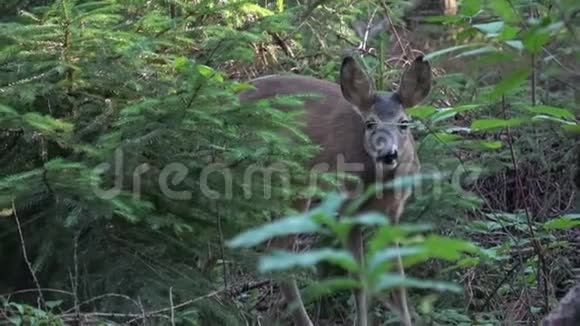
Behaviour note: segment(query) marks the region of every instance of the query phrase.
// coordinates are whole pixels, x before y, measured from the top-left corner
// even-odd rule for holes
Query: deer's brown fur
[[[349,172],[354,175],[358,176],[365,188],[378,182],[387,181],[399,176],[415,174],[418,170],[419,164],[412,135],[406,127],[408,123],[404,108],[413,106],[428,95],[431,84],[431,71],[428,63],[418,58],[402,76],[400,89],[392,95],[386,95],[375,92],[372,82],[354,59],[347,57],[342,62],[340,84],[303,76],[283,76],[279,75],[260,77],[250,82],[257,89],[244,92],[240,95],[241,101],[250,101],[286,95],[295,95],[311,93],[322,95],[317,98],[309,98],[305,100],[304,131],[314,143],[319,145],[321,150],[309,163],[310,169],[322,166],[331,171]],[[409,189],[388,191],[378,197],[373,197],[363,204],[360,211],[378,211],[387,214],[393,223],[397,224],[405,203],[411,193]],[[300,293],[295,281],[291,280],[281,285],[281,291],[289,304],[299,307],[292,312],[295,325],[307,326],[312,324],[300,299]],[[362,262],[363,249],[362,230],[356,226],[349,234],[349,249],[355,258]],[[367,302],[366,293],[355,291],[358,325],[367,325]],[[406,294],[402,288],[397,293],[397,305],[400,310],[403,324],[411,325],[410,315],[406,303]],[[344,171],[341,163],[357,164],[356,170]],[[276,246],[285,247],[291,246],[287,241],[278,241]],[[346,189],[353,196],[354,189],[351,187]],[[399,260],[399,272],[404,273]]]

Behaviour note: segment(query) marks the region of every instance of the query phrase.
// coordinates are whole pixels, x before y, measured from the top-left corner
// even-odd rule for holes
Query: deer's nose
[[[387,152],[379,157],[378,158],[379,161],[385,164],[391,164],[396,161],[396,160],[398,157],[398,153],[397,149],[393,149],[388,151]]]

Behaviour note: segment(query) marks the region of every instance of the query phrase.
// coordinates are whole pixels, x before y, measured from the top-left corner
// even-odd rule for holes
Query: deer
[[[420,166],[413,137],[409,127],[409,118],[405,110],[422,102],[430,93],[432,81],[431,65],[419,55],[403,73],[397,91],[389,94],[376,91],[372,80],[352,55],[346,55],[342,60],[338,84],[328,81],[300,75],[270,75],[256,78],[248,82],[255,88],[243,91],[239,96],[242,102],[285,96],[316,93],[322,96],[315,98],[309,98],[304,101],[304,133],[321,149],[308,163],[309,167],[325,164],[336,169],[341,158],[361,167],[351,174],[357,176],[365,187],[381,182],[387,182],[397,177],[416,174]],[[412,190],[405,189],[401,191],[386,190],[381,196],[373,196],[360,206],[359,212],[376,211],[386,214],[392,224],[397,224]],[[280,291],[288,306],[297,307],[289,313],[296,326],[309,326],[313,324],[304,306],[296,280],[292,278],[279,284]],[[348,234],[348,250],[359,262],[363,264],[363,240],[362,227],[356,226]],[[393,293],[393,302],[405,326],[412,325],[405,289],[401,288]],[[367,316],[368,300],[363,290],[354,290],[357,325],[364,326],[368,324]],[[293,239],[278,241],[274,246],[291,248]],[[397,265],[398,272],[405,275],[400,256]],[[307,199],[306,203],[296,204],[307,211],[311,202]],[[349,198],[355,197],[351,192]]]

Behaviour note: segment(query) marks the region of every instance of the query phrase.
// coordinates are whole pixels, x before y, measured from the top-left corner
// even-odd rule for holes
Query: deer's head
[[[415,106],[427,96],[431,88],[431,69],[429,63],[419,56],[403,74],[398,91],[389,95],[379,94],[374,88],[372,81],[352,57],[347,57],[343,60],[340,75],[340,85],[343,96],[351,104],[353,108],[361,116],[361,128],[364,128],[364,138],[361,143],[367,154],[386,170],[395,170],[400,163],[414,159],[413,141],[409,126],[409,119],[404,109]]]

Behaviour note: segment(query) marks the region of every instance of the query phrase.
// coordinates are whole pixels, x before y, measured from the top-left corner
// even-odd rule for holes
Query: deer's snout
[[[392,148],[377,158],[379,162],[389,165],[395,163],[398,157],[398,152],[396,148]]]

